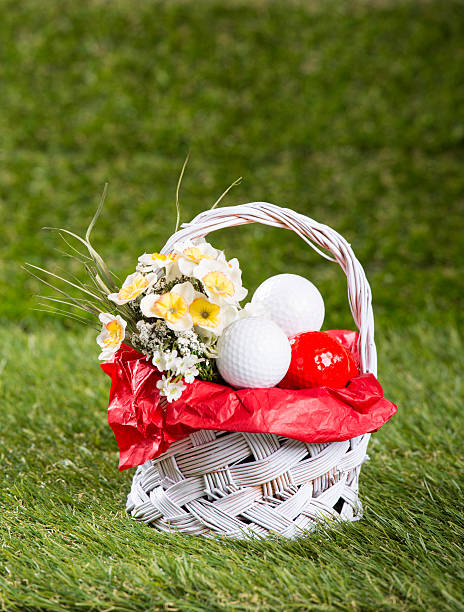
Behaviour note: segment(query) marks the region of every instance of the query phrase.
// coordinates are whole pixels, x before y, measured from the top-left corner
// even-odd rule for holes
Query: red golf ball
[[[353,355],[337,341],[324,332],[315,331],[297,334],[289,339],[292,351],[291,362],[287,373],[278,386],[289,389],[299,389],[325,386],[335,388],[345,387],[346,383],[359,373]]]

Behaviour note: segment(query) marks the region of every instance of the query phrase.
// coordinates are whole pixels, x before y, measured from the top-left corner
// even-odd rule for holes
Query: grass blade
[[[242,177],[240,177],[234,181],[221,195],[214,204],[211,208],[211,210],[216,208],[218,205],[222,200],[234,186],[236,186],[240,184],[242,180]]]
[[[58,287],[50,283],[44,279],[33,273],[32,271],[25,267],[21,268],[33,277],[43,284],[47,286],[53,290],[69,299],[75,303],[80,305],[83,307],[88,304],[87,308],[85,308],[88,312],[97,316],[98,316],[101,311],[94,304],[89,301],[80,299],[76,299]]]
[[[48,275],[58,279],[75,288],[89,295],[98,301],[102,300],[97,296],[86,289],[52,272],[35,265],[26,262],[25,265],[40,271]]]
[[[179,177],[176,189],[176,220],[175,233],[178,229],[180,224],[180,208],[179,199],[180,189],[185,170],[189,160],[190,152],[189,152],[186,157]]]

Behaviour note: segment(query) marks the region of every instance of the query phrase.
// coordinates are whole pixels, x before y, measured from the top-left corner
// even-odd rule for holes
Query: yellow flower
[[[97,342],[100,346],[102,350],[99,359],[104,360],[108,360],[112,359],[119,348],[125,336],[126,321],[123,320],[119,315],[115,316],[110,313],[100,313],[99,318],[103,325],[101,333],[97,338]]]
[[[163,318],[170,323],[176,323],[188,314],[189,309],[187,301],[180,295],[174,292],[170,292],[162,295],[154,304],[152,308],[152,312],[156,316]]]
[[[192,327],[192,319],[189,313],[189,306],[193,301],[195,294],[195,290],[190,282],[185,282],[174,286],[171,291],[161,295],[155,294],[149,294],[143,297],[140,303],[142,314],[146,317],[156,317],[164,319],[168,327],[175,331],[184,331]]]
[[[143,293],[150,283],[150,278],[147,277],[138,272],[128,276],[118,293],[109,294],[108,298],[117,304],[121,305],[133,300]]]
[[[235,292],[234,284],[224,273],[216,271],[214,272],[210,272],[201,279],[204,285],[211,294],[216,297],[224,298],[233,296]]]
[[[167,255],[161,254],[157,252],[156,252],[152,254],[151,255],[151,259],[154,261],[168,262],[169,263],[176,261],[177,258],[178,260],[179,255],[175,253],[170,253]]]
[[[125,287],[121,288],[118,294],[119,300],[132,300],[136,298],[148,285],[148,280],[144,277],[139,277],[131,284]]]
[[[201,250],[197,247],[191,247],[183,250],[182,255],[191,262],[195,264],[199,264],[201,260],[206,259],[213,259],[212,257],[206,254],[201,252]]]
[[[167,254],[167,255],[156,252],[151,253],[145,253],[138,258],[138,264],[142,271],[151,271],[163,269],[167,271],[171,269],[179,257],[177,253],[172,252]]]
[[[124,339],[125,333],[124,329],[120,322],[116,319],[113,320],[105,324],[105,327],[108,332],[108,337],[103,340],[104,346],[107,348],[114,348],[115,346],[119,346],[123,339]]]
[[[215,328],[219,326],[221,321],[219,315],[220,311],[220,307],[210,302],[204,298],[197,298],[191,303],[189,310],[191,317],[192,315],[193,324],[208,327]]]

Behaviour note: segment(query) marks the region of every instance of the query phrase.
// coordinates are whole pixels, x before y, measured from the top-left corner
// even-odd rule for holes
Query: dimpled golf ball
[[[257,289],[252,298],[252,304],[261,307],[266,310],[270,317],[289,337],[305,331],[319,331],[324,320],[325,312],[323,298],[315,285],[305,278],[294,274],[280,274],[266,279]]]
[[[218,342],[218,356],[216,361],[219,372],[224,380],[235,388],[268,388],[277,385],[286,374],[291,360],[291,350],[289,341],[284,332],[271,320],[260,317],[250,317],[235,321],[225,329]]]
[[[300,389],[324,386],[335,388],[343,387],[355,376],[359,373],[354,359],[351,353],[336,340],[323,331],[302,333],[290,338],[290,342],[292,354],[291,363],[286,375],[279,384],[280,387],[290,389]]]

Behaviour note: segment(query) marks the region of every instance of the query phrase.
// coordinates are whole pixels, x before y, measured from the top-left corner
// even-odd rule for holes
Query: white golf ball
[[[259,317],[251,317],[237,320],[228,326],[220,337],[218,343],[218,355],[216,363],[221,376],[232,386],[238,388],[267,388],[272,387],[279,383],[286,374],[290,364],[291,356],[291,349],[289,341],[284,332],[270,319]]]
[[[252,298],[252,304],[260,307],[266,310],[269,316],[289,337],[302,332],[311,331],[319,331],[323,323],[325,311],[323,299],[319,291],[315,285],[305,278],[294,274],[280,274],[266,279],[257,289]]]

